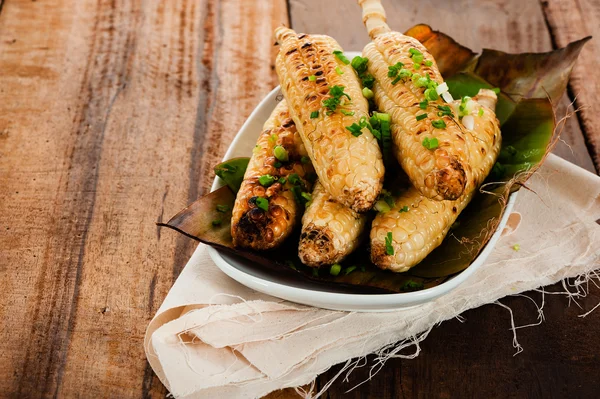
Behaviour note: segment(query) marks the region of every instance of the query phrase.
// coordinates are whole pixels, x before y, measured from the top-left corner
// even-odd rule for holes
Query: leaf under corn
[[[453,97],[474,96],[480,88],[500,87],[501,91],[496,112],[501,123],[503,145],[497,166],[485,182],[496,182],[484,193],[478,193],[460,216],[443,243],[430,254],[418,265],[403,274],[381,270],[370,264],[368,250],[365,243],[343,262],[341,271],[336,277],[327,272],[315,273],[312,269],[301,264],[296,255],[297,251],[298,235],[291,236],[283,246],[265,256],[259,253],[234,249],[231,242],[229,217],[221,213],[215,217],[217,202],[233,206],[234,193],[227,186],[201,198],[163,225],[174,229],[200,241],[253,261],[257,265],[248,265],[264,273],[275,273],[280,278],[309,281],[318,289],[341,292],[362,293],[402,292],[436,286],[468,267],[481,251],[493,233],[501,218],[510,193],[517,190],[520,186],[541,163],[550,149],[556,124],[550,99],[556,101],[564,94],[569,74],[581,48],[588,38],[570,44],[566,48],[547,53],[509,54],[493,50],[486,50],[479,56],[441,32],[434,31],[426,25],[417,25],[406,32],[421,41],[433,55]],[[400,174],[388,171],[385,185],[392,192],[403,185],[398,180]],[[220,226],[214,228],[210,221],[219,216],[224,220]]]

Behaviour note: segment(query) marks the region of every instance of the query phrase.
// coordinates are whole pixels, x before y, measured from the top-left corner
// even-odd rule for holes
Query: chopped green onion
[[[307,202],[312,200],[312,196],[311,194],[306,192],[302,192],[301,194],[302,198],[304,198]]]
[[[301,159],[301,163],[303,164],[307,164],[311,162],[310,158],[306,156],[302,156]]]
[[[396,77],[404,65],[403,63],[399,62],[392,66],[388,66],[388,71],[387,76],[390,77]]]
[[[483,108],[480,108],[478,112],[478,116],[480,117],[484,115],[484,111]]]
[[[519,251],[520,249],[520,244],[516,244],[514,245],[513,245],[512,249],[515,251]]]
[[[421,55],[421,56],[423,55],[418,49],[414,48],[410,48],[409,51],[410,56],[411,54],[411,58],[415,56]]]
[[[351,273],[358,268],[356,267],[358,266],[354,265],[352,266],[351,266],[345,269],[344,272],[345,275],[349,275]]]
[[[345,115],[348,116],[352,116],[356,113],[353,111],[349,111],[342,109],[341,108],[340,112]]]
[[[314,75],[310,75],[308,78],[309,81],[316,81],[316,76]]]
[[[409,211],[409,207],[407,206],[403,206],[403,207],[399,209],[399,213],[409,212],[407,211]]]
[[[352,59],[351,65],[354,69],[359,75],[367,71],[368,58],[359,56],[357,56]]]
[[[318,118],[319,116],[319,112],[318,110],[316,111],[311,112],[310,117],[312,119]]]
[[[424,63],[425,66],[430,67],[433,65],[433,62],[429,60],[426,60]]]
[[[414,281],[412,280],[408,280],[402,285],[401,290],[404,291],[414,291],[419,290],[424,288],[424,284],[421,282]]]
[[[386,113],[377,113],[377,118],[379,121],[383,121],[390,122],[390,115]]]
[[[436,120],[432,121],[432,126],[438,129],[442,129],[446,127],[446,123],[443,120],[439,119],[441,120]]]
[[[278,179],[278,182],[281,184],[285,184],[287,181],[286,177],[282,177]]]
[[[491,89],[493,90],[491,91],[495,91],[493,92],[498,95],[501,91],[500,88],[496,87]]]
[[[298,174],[297,173],[293,173],[288,176],[288,178],[289,182],[294,185],[301,183],[301,180]]]
[[[224,213],[228,211],[230,209],[229,206],[220,204],[217,204],[216,206],[216,210],[219,212]]]
[[[347,126],[345,128],[351,132],[353,136],[357,137],[361,135],[362,133],[362,129],[360,125],[356,123],[351,124],[353,125]]]
[[[256,204],[258,208],[263,210],[264,211],[268,211],[269,207],[269,200],[263,197],[257,197],[255,201]]]
[[[374,94],[372,90],[367,87],[364,87],[362,90],[362,92],[363,96],[367,99],[369,99],[373,98]]]
[[[280,162],[275,162],[273,166],[276,168],[278,168],[282,167],[282,163]]]
[[[419,105],[420,109],[424,109],[423,110],[427,108],[428,104],[428,100],[426,99],[419,103]]]
[[[469,101],[471,101],[471,97],[467,96],[463,96],[461,100],[461,104],[459,106],[459,117],[461,117],[465,116],[469,114],[468,105]]]
[[[350,60],[346,57],[342,51],[338,50],[334,50],[333,53],[340,61],[347,65],[348,64],[350,64]]]
[[[337,276],[340,272],[342,268],[342,267],[340,264],[336,263],[332,265],[330,269],[330,274],[334,276]]]
[[[426,118],[427,118],[427,114],[425,113],[423,114],[417,115],[416,118],[417,121],[420,121]]]
[[[343,75],[344,73],[341,69],[340,67],[336,67],[335,70],[335,72],[339,75]]]
[[[452,109],[449,106],[445,105],[438,105],[437,108],[441,112],[438,112],[438,116],[448,116],[453,117]]]
[[[375,203],[374,208],[377,212],[384,213],[389,212],[391,209],[389,205],[385,200],[381,199],[382,200],[379,200]]]
[[[431,138],[425,137],[422,142],[422,145],[426,148],[430,150],[436,149],[439,145],[439,142],[437,138]]]
[[[286,162],[289,160],[289,156],[288,152],[284,147],[280,145],[276,145],[273,149],[274,156],[280,161],[282,162]]]
[[[363,86],[367,88],[372,89],[375,81],[375,78],[371,75],[367,73],[368,74],[365,74],[361,77]]]
[[[431,88],[429,88],[425,90],[424,94],[426,99],[433,101],[437,100],[439,97],[435,89]]]
[[[277,141],[278,137],[276,134],[271,134],[269,138],[269,142],[273,144]]]
[[[392,232],[388,232],[385,239],[386,254],[389,255],[394,255],[394,249],[392,245],[393,241],[393,239]]]
[[[394,85],[401,81],[402,77],[400,76],[396,76],[392,81],[392,83],[391,81],[392,85]]]
[[[221,225],[222,223],[223,222],[219,219],[215,220],[214,220],[211,222],[213,227],[217,227]]]
[[[261,185],[265,187],[267,187],[271,185],[275,182],[276,179],[272,176],[268,174],[267,174],[259,177],[258,180]]]
[[[416,63],[414,64],[413,65],[414,69],[419,70],[421,67],[421,65]]]

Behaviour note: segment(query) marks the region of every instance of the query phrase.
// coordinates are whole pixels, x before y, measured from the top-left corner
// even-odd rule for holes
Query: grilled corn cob
[[[472,178],[468,183],[464,193],[457,201],[438,201],[430,199],[421,194],[416,188],[412,187],[395,199],[392,210],[377,215],[373,222],[371,232],[371,261],[379,267],[397,272],[406,271],[421,261],[434,249],[439,246],[460,213],[472,199],[476,189],[489,173],[498,155],[501,145],[501,138],[499,124],[495,116],[494,110],[497,98],[492,90],[480,90],[479,95],[473,98],[475,107],[471,107],[470,114],[462,119],[469,117],[474,118],[473,129],[467,129],[466,139],[471,147],[478,146],[471,154],[473,163]],[[458,108],[461,102],[456,100],[451,106]]]
[[[456,200],[462,195],[469,180],[473,178],[471,174],[472,163],[469,154],[476,149],[471,147],[465,137],[465,128],[458,119],[439,108],[448,106],[439,97],[438,90],[443,93],[444,82],[433,57],[418,40],[390,30],[385,21],[385,13],[379,0],[358,0],[363,10],[363,20],[373,41],[363,49],[363,56],[369,58],[368,69],[376,80],[373,90],[376,102],[380,110],[391,115],[391,128],[395,155],[415,187],[427,197],[437,200]],[[437,140],[438,145],[434,148],[429,148],[423,143],[433,139]]]
[[[234,245],[257,250],[265,250],[277,247],[285,240],[300,219],[301,209],[293,190],[302,187],[310,193],[311,184],[307,176],[314,171],[307,156],[306,150],[292,120],[286,103],[283,101],[278,104],[265,124],[247,168],[241,187],[237,194],[232,214],[231,231]],[[280,162],[274,154],[276,147],[289,158],[287,162]]]
[[[333,51],[341,51],[339,44],[331,37],[320,35],[298,35],[292,30],[281,27],[274,32],[280,48],[276,61],[276,68],[284,95],[290,108],[290,113],[295,122],[322,185],[336,201],[359,212],[369,210],[381,190],[384,172],[381,152],[374,136],[366,129],[362,129],[362,134],[356,137],[346,128],[355,124],[360,125],[361,118],[368,118],[368,104],[362,93],[357,77],[351,66],[343,62],[343,55],[335,55]]]
[[[304,264],[313,267],[317,267],[340,262],[356,248],[360,242],[360,236],[366,224],[367,215],[358,213],[334,200],[317,180],[312,195],[312,200],[306,210],[302,219],[302,231],[299,246],[299,257]]]

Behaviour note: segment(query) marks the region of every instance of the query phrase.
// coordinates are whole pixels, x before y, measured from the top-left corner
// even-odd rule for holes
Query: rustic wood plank
[[[581,108],[578,116],[587,139],[588,147],[598,172],[600,173],[600,117],[594,108],[597,93],[600,91],[600,77],[597,71],[597,66],[600,62],[600,46],[598,42],[600,35],[600,2],[587,0],[569,1],[550,0],[541,2],[553,38],[558,46],[563,46],[569,42],[592,34],[594,39],[587,43],[580,54],[579,61],[575,66],[571,77],[570,88],[572,95],[576,97],[576,105]]]
[[[435,29],[445,32],[462,44],[479,53],[484,46],[509,52],[548,51],[552,49],[552,44],[540,6],[536,0],[516,1],[500,1],[473,3],[465,0],[452,2],[446,2],[439,0],[427,0],[409,5],[405,2],[384,1],[389,25],[399,31],[404,31],[417,23],[427,23]],[[324,33],[335,37],[344,49],[360,51],[369,40],[366,30],[362,28],[360,8],[351,2],[340,0],[321,2],[314,0],[293,0],[290,12],[293,27],[299,31]],[[562,134],[562,140],[553,151],[558,155],[591,171],[595,171],[576,117],[568,121]],[[557,111],[558,118],[564,116],[571,100],[565,95]],[[337,17],[332,19],[328,10],[335,9]],[[585,60],[581,59],[577,65],[582,65]]]
[[[144,330],[195,246],[191,241],[156,229],[154,221],[173,214],[208,188],[211,169],[250,112],[277,81],[268,60],[274,60],[272,30],[287,19],[285,2],[193,0],[142,2],[138,0],[91,1],[63,0],[56,2],[6,1],[0,17],[0,216],[0,268],[3,277],[0,283],[0,392],[12,397],[164,397],[165,391],[145,361],[142,344]]]
[[[596,376],[600,361],[597,351],[590,351],[588,337],[600,332],[600,321],[596,318],[581,319],[576,316],[585,312],[576,307],[569,307],[566,298],[546,297],[546,324],[529,329],[519,330],[519,338],[526,351],[513,358],[509,316],[507,310],[491,305],[466,312],[467,323],[447,322],[434,329],[422,345],[423,353],[414,360],[393,359],[371,381],[348,393],[347,389],[369,378],[369,367],[356,369],[349,383],[336,383],[329,389],[328,398],[461,397],[495,397],[508,392],[517,397],[569,395],[581,397],[592,397],[599,387]],[[406,2],[384,2],[391,27],[402,31],[417,23],[427,23],[476,51],[489,47],[511,52],[548,51],[553,47],[539,2],[521,0],[482,2],[426,0],[410,5]],[[299,31],[325,33],[334,36],[346,50],[360,50],[369,39],[360,25],[360,9],[354,4],[340,0],[321,2],[314,0],[293,0],[290,11],[292,26]],[[589,170],[594,170],[578,121],[573,117],[567,123],[555,153]],[[503,301],[513,308],[518,324],[527,324],[536,318],[537,312],[530,302],[523,298],[508,298]],[[592,291],[582,304],[587,311],[600,301],[600,289],[591,286]],[[338,366],[318,378],[321,386],[338,373]],[[570,100],[566,95],[558,106],[557,115],[564,115]],[[584,35],[574,35],[563,42],[561,46]],[[327,10],[337,10],[334,19]],[[580,58],[579,65],[586,61]]]

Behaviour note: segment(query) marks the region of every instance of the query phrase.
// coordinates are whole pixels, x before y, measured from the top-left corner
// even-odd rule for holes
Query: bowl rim
[[[295,302],[336,310],[369,311],[391,311],[412,306],[435,299],[451,291],[470,277],[488,258],[500,237],[515,203],[518,191],[511,193],[503,214],[495,232],[479,254],[468,267],[451,278],[437,286],[418,291],[401,293],[379,294],[352,294],[314,290],[292,286],[254,276],[239,269],[227,261],[222,255],[221,251],[210,246],[208,251],[211,258],[219,268],[227,275],[240,283],[260,292],[277,297]],[[277,86],[262,99],[246,120],[231,143],[223,159],[229,159],[251,123],[269,102],[277,99],[280,94],[280,86]],[[211,188],[212,192],[224,184],[216,176]]]

